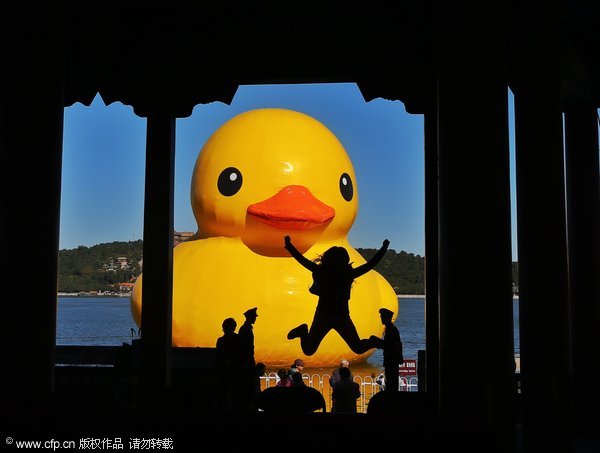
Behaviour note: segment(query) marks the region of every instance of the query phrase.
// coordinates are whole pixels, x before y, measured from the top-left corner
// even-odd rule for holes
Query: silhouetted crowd
[[[327,333],[333,329],[337,331],[354,353],[363,353],[372,348],[382,349],[386,391],[398,391],[399,367],[403,362],[402,344],[398,329],[393,323],[393,312],[385,308],[379,309],[381,323],[386,327],[382,338],[373,335],[361,340],[350,317],[348,305],[352,283],[356,278],[372,269],[383,256],[390,242],[386,239],[376,255],[363,265],[353,268],[349,260],[348,252],[342,247],[332,247],[314,261],[308,260],[294,247],[289,236],[284,236],[285,249],[303,266],[312,272],[313,283],[309,291],[320,297],[311,326],[303,323],[290,331],[287,336],[288,340],[300,338],[303,352],[308,356],[313,355]],[[260,409],[261,391],[261,377],[265,375],[266,367],[265,363],[256,363],[254,353],[254,325],[258,317],[257,306],[244,311],[245,320],[236,333],[237,323],[234,318],[226,318],[222,324],[223,335],[216,341],[216,363],[218,387],[218,407],[225,411],[255,411]],[[356,412],[356,400],[361,396],[359,383],[353,382],[348,360],[342,359],[339,368],[333,371],[330,381],[332,392],[332,412]],[[304,382],[302,371],[304,366],[303,359],[296,359],[288,370],[281,368],[277,374],[277,389],[309,388]],[[276,390],[282,399],[291,393],[282,394],[280,390]]]

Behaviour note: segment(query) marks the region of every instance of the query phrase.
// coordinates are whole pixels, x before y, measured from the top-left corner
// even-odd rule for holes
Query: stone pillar
[[[593,435],[595,430],[600,424],[600,418],[598,410],[600,406],[600,389],[598,382],[600,372],[600,187],[599,166],[598,115],[596,109],[590,105],[568,106],[565,112],[566,177],[567,210],[571,327],[571,358],[573,383],[573,408],[575,427],[585,435]]]
[[[0,409],[6,410],[36,408],[46,405],[54,389],[54,359],[56,328],[59,229],[63,126],[63,108],[64,62],[62,12],[53,6],[32,8],[27,4],[27,12],[14,12],[15,17],[26,14],[27,21],[20,24],[19,28],[10,27],[10,37],[2,36],[2,58],[4,63],[0,80],[0,260],[1,264],[0,285],[2,289],[0,325],[0,343],[2,350],[2,369],[0,387]]]
[[[437,408],[439,384],[439,329],[438,278],[438,157],[437,134],[437,113],[433,107],[424,114],[425,198],[425,285],[426,297],[425,304],[426,348],[425,360],[426,366],[426,382],[419,381],[421,388],[428,392],[429,401]]]
[[[494,29],[492,17],[503,13],[498,4],[490,4],[485,17],[476,23],[464,22],[464,17],[452,17],[452,7],[437,30],[438,50],[438,105],[439,287],[439,405],[441,418],[448,424],[479,432],[485,436],[486,448],[493,446],[499,451],[510,452],[514,447],[514,350],[512,305],[510,183],[508,133],[508,90],[506,76],[506,58],[502,29]],[[467,383],[463,388],[458,384],[466,379]],[[466,435],[468,441],[481,443]],[[469,444],[471,448],[477,451],[477,445]],[[477,44],[472,40],[477,35]]]
[[[539,84],[547,88],[547,83],[539,81],[515,94],[515,118],[518,239],[520,348],[522,391],[523,426],[525,443],[535,452],[555,451],[568,452],[569,401],[568,354],[569,350],[568,331],[569,318],[568,301],[566,232],[564,192],[564,174],[562,140],[562,123],[557,87],[545,91]]]
[[[148,398],[161,395],[163,390],[171,384],[172,283],[174,180],[175,133],[175,117],[165,114],[149,114],[147,122],[144,222],[141,349],[141,366],[140,385],[141,395],[140,406],[149,403]]]
[[[520,11],[514,41],[512,85],[515,110],[515,148],[519,282],[520,357],[522,393],[522,426],[525,451],[568,453],[571,449],[570,435],[568,270],[567,261],[563,135],[560,90],[559,37],[560,13],[555,3],[525,3]]]

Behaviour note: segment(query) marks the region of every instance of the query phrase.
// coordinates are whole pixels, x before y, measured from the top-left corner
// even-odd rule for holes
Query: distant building
[[[127,270],[132,268],[128,261],[127,257],[122,256],[115,259],[117,260],[111,259],[107,265],[106,263],[101,266],[104,271],[110,271],[115,272],[120,269],[121,270]]]
[[[119,283],[119,292],[122,293],[131,293],[132,290],[134,286],[134,283],[126,282],[122,282],[124,283]]]
[[[112,259],[109,264],[102,264],[102,269],[107,272],[109,271],[116,272],[116,271],[119,267],[117,263],[116,265]]]
[[[173,241],[174,247],[181,243],[182,242],[184,242],[194,236],[195,232],[176,232],[175,230]]]
[[[126,257],[120,256],[122,257],[117,257],[117,259],[116,260],[120,269],[130,269],[131,266],[130,266],[128,262],[128,258]]]

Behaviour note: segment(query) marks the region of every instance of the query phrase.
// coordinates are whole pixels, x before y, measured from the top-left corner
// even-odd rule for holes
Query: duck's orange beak
[[[335,210],[331,207],[325,204],[312,195],[308,188],[300,185],[291,185],[282,189],[275,195],[263,201],[248,206],[247,210],[247,214],[272,227],[283,230],[305,230],[319,227],[331,221],[335,216]]]

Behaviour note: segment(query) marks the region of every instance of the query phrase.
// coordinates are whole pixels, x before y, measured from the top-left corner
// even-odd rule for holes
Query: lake
[[[137,337],[137,327],[131,315],[129,297],[66,297],[60,296],[58,300],[57,327],[57,345],[108,345],[119,346],[125,343],[131,344],[132,340]],[[403,343],[405,359],[417,359],[418,351],[425,349],[425,299],[421,297],[401,297],[399,314],[395,323],[400,332]],[[352,365],[354,371],[365,375],[381,372],[383,359],[381,350],[376,350],[365,363]],[[515,335],[515,351],[519,352],[518,319],[518,300],[514,300],[513,304]],[[324,373],[331,373],[330,369],[311,369],[308,362],[305,372]]]

